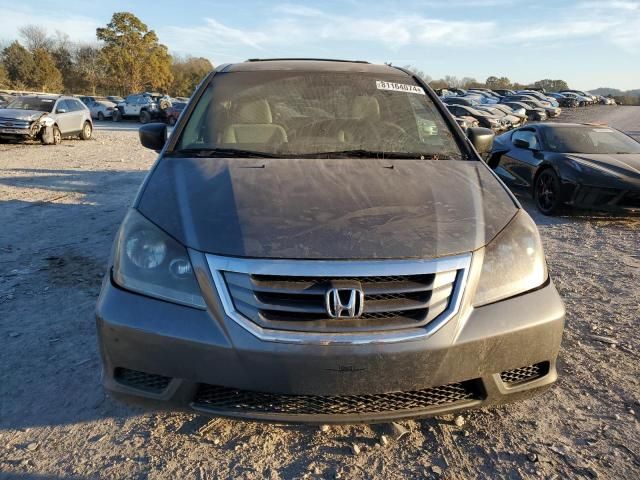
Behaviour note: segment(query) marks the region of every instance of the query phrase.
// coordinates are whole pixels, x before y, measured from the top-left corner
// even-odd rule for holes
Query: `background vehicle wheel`
[[[147,111],[142,111],[140,114],[140,123],[145,124],[150,122],[151,118],[151,116],[149,112]]]
[[[122,116],[119,110],[114,110],[113,114],[112,115],[112,120],[113,122],[117,122],[121,121],[122,117]]]
[[[97,117],[98,120],[100,121],[104,121],[105,118],[103,113],[102,112],[98,112]]]
[[[88,140],[91,138],[92,134],[92,127],[91,123],[87,121],[84,125],[82,131],[79,137],[83,140]]]
[[[536,205],[540,212],[546,215],[552,215],[559,212],[561,204],[560,197],[560,182],[558,177],[552,169],[549,168],[542,171],[536,178],[534,186],[534,198]]]

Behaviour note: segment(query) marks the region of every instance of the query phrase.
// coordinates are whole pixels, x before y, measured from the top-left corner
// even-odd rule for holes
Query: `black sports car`
[[[554,214],[565,205],[602,210],[620,210],[640,211],[640,143],[621,132],[608,126],[585,124],[542,123],[528,125],[497,137],[488,160],[489,164],[510,187],[525,189],[531,193],[539,210],[546,215]]]

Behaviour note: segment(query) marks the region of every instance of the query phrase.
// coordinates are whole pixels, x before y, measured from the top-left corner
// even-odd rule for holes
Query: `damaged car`
[[[17,97],[0,110],[0,141],[16,141],[37,140],[44,144],[59,144],[64,137],[78,136],[84,140],[90,139],[93,131],[93,125],[90,112],[86,106],[77,98],[67,96],[51,95],[34,95]]]

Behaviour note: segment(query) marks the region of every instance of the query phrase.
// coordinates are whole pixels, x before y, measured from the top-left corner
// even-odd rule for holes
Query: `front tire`
[[[122,119],[122,115],[120,111],[115,109],[112,115],[112,121],[115,122],[120,122]]]
[[[51,136],[49,141],[43,133],[41,137],[41,143],[44,145],[59,145],[62,141],[62,135],[60,130],[56,124],[50,128],[52,128]]]
[[[88,140],[91,138],[92,134],[92,126],[90,122],[86,121],[81,132],[80,137],[83,140]]]
[[[97,117],[98,120],[100,121],[104,121],[105,118],[103,113],[102,112],[98,112]]]
[[[151,120],[151,116],[148,111],[142,111],[140,114],[140,123],[145,124],[149,123]]]
[[[556,173],[552,169],[548,168],[538,174],[535,181],[534,188],[534,200],[539,211],[545,215],[553,215],[559,212],[561,206],[560,191],[560,181]]]

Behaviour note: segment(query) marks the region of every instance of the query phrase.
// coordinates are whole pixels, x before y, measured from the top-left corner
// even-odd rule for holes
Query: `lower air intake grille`
[[[481,389],[475,380],[414,391],[359,395],[320,396],[314,395],[291,395],[255,392],[203,384],[199,387],[194,403],[197,407],[230,412],[287,414],[294,415],[338,415],[379,413],[412,410],[417,410],[465,401],[482,399]]]
[[[499,375],[504,383],[511,386],[540,378],[546,375],[549,371],[549,362],[542,362],[536,364],[511,370],[503,372]]]
[[[114,376],[117,382],[123,385],[130,387],[155,393],[159,393],[165,390],[172,378],[124,368],[116,368]]]

